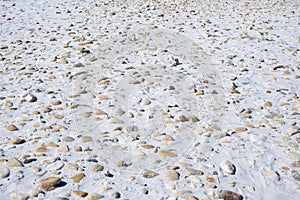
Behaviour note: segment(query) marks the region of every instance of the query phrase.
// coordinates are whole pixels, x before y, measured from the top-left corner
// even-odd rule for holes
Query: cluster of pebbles
[[[300,155],[299,151],[300,135],[300,110],[299,88],[300,84],[299,25],[299,3],[294,0],[287,1],[275,0],[265,2],[257,1],[113,1],[57,1],[0,1],[0,135],[0,199],[99,199],[175,199],[198,200],[223,199],[227,200],[254,199],[296,199],[300,197]]]

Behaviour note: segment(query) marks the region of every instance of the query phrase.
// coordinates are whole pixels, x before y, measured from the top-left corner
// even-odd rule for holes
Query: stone
[[[13,157],[13,158],[8,159],[7,164],[8,167],[23,167],[24,166],[21,161],[20,161],[16,158]]]
[[[21,144],[25,142],[25,140],[19,137],[12,136],[10,139],[10,142],[13,144]]]
[[[179,173],[174,170],[166,170],[168,171],[164,174],[163,175],[163,179],[169,181],[175,181],[179,180]]]
[[[48,177],[40,180],[38,185],[40,189],[45,191],[49,191],[53,190],[58,187],[61,183],[62,182],[60,177],[52,176],[50,177]]]
[[[226,160],[227,161],[223,161],[220,165],[220,167],[223,173],[227,175],[234,175],[236,171],[236,168],[235,167],[230,161]]]
[[[295,180],[300,181],[300,173],[298,171],[294,170],[292,170],[291,173],[292,176]]]
[[[88,200],[98,200],[104,198],[104,196],[100,194],[96,193],[92,193],[88,194],[89,195],[85,198]]]
[[[185,122],[189,120],[183,115],[176,115],[174,118],[175,120],[181,122]]]
[[[194,196],[189,196],[184,199],[186,200],[198,200],[200,199]]]
[[[9,125],[5,128],[10,131],[15,131],[19,130],[15,125],[11,124],[12,125]]]
[[[28,94],[23,98],[28,102],[36,102],[37,101],[37,97],[35,95],[28,93],[30,94]]]
[[[83,143],[84,141],[84,143],[93,141],[93,138],[90,136],[83,136],[80,138]]]
[[[97,164],[90,164],[88,167],[89,170],[93,172],[98,172],[103,170],[105,168],[101,165]]]
[[[237,193],[231,191],[225,190],[220,194],[220,197],[224,200],[242,200],[243,198],[243,196]]]
[[[79,183],[85,176],[85,174],[83,173],[79,173],[77,174],[76,174],[70,178],[76,183]]]
[[[78,190],[74,190],[73,192],[72,190],[72,194],[79,197],[85,197],[89,194],[86,192]]]
[[[143,174],[143,177],[146,178],[152,178],[158,175],[159,175],[159,174],[155,172],[150,170],[146,170]]]
[[[169,151],[163,150],[162,150],[158,152],[158,155],[164,157],[176,157],[178,156],[174,153]]]
[[[10,196],[10,200],[25,200],[29,199],[29,195],[28,195],[24,193],[12,193]]]
[[[29,191],[29,196],[32,197],[38,197],[38,196],[41,191],[37,189],[33,189]]]
[[[1,164],[0,167],[0,179],[7,178],[10,174],[10,170],[5,166]]]

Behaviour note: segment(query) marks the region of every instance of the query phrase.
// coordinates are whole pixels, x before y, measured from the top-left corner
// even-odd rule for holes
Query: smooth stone
[[[21,144],[25,142],[25,140],[19,137],[13,136],[10,138],[10,142],[13,144]]]
[[[178,156],[174,153],[169,151],[163,150],[162,150],[158,152],[158,155],[164,157],[176,157]]]
[[[8,167],[23,167],[24,165],[20,162],[22,161],[20,161],[16,158],[13,157],[13,158],[8,159],[7,164]]]
[[[179,180],[179,175],[180,177],[179,173],[174,170],[166,170],[168,171],[164,174],[163,175],[164,180],[171,181],[175,181]]]
[[[143,174],[143,177],[146,178],[152,178],[158,175],[159,175],[159,174],[155,172],[150,170],[146,170]]]
[[[6,178],[10,175],[10,171],[6,166],[2,165],[0,165],[0,179]]]
[[[60,177],[52,176],[53,177],[48,177],[40,180],[38,185],[41,190],[49,191],[53,190],[58,187],[61,183],[61,179]]]
[[[79,183],[85,176],[85,174],[83,173],[79,173],[77,174],[76,174],[70,178],[76,183]]]
[[[27,94],[24,98],[27,102],[36,102],[37,101],[37,97],[35,95],[31,94]]]
[[[29,199],[29,195],[28,195],[24,193],[12,193],[10,196],[10,200],[25,200]]]
[[[89,194],[86,192],[78,190],[74,190],[73,192],[72,190],[72,194],[79,197],[85,197]]]
[[[225,190],[220,194],[220,197],[225,200],[242,200],[243,198],[243,196],[237,193],[231,191]]]
[[[15,125],[11,124],[12,125],[9,125],[5,128],[10,131],[15,131],[19,130]]]
[[[96,193],[92,193],[88,194],[89,195],[85,198],[88,200],[98,200],[104,198],[104,196],[100,194]]]
[[[97,164],[90,164],[88,167],[88,168],[90,171],[95,172],[103,171],[104,167],[104,166]]]
[[[230,161],[226,160],[227,161],[223,161],[220,165],[220,167],[224,174],[229,175],[234,175],[236,171],[236,168],[235,167]]]

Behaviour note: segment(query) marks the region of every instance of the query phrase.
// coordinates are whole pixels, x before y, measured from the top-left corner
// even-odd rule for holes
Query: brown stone
[[[243,196],[237,193],[231,191],[225,190],[223,192],[222,190],[221,197],[222,199],[227,200],[242,200],[243,198]]]
[[[49,191],[53,190],[61,184],[61,178],[59,177],[51,176],[53,177],[48,177],[40,180],[39,183],[39,188],[42,190]]]
[[[75,174],[75,175],[71,177],[72,179],[75,183],[79,183],[85,176],[85,174],[83,173],[77,173],[79,174]]]
[[[73,192],[72,190],[72,194],[76,195],[75,196],[81,197],[85,197],[89,194],[86,192],[78,190],[74,190]]]

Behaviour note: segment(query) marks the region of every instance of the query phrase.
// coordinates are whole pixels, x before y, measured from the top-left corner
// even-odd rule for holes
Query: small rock
[[[167,171],[163,176],[164,180],[171,181],[175,181],[179,180],[179,173],[174,170],[167,170]]]
[[[59,152],[69,152],[69,150],[70,150],[68,145],[63,145],[56,150]]]
[[[243,198],[243,196],[237,193],[226,190],[225,190],[223,191],[222,191],[221,195],[220,195],[222,199],[227,200],[242,200]]]
[[[72,190],[72,194],[76,195],[75,196],[81,197],[85,197],[89,194],[86,192],[78,190],[74,190],[73,192]]]
[[[84,141],[84,143],[93,141],[93,138],[90,136],[83,136],[80,138],[83,143]]]
[[[33,189],[29,191],[29,196],[32,197],[38,197],[38,196],[41,191],[37,189]]]
[[[10,174],[10,170],[6,167],[4,165],[0,165],[0,179],[2,179],[8,177]]]
[[[25,142],[25,140],[18,137],[13,136],[10,138],[10,142],[13,144],[21,144]]]
[[[5,128],[10,131],[15,131],[19,130],[15,125],[11,124],[12,125],[9,125]]]
[[[83,173],[79,173],[75,175],[70,178],[76,183],[79,183],[85,176],[85,174]]]
[[[18,159],[13,157],[13,158],[8,159],[7,164],[8,167],[23,167],[24,166]]]
[[[88,167],[89,170],[95,172],[101,171],[105,168],[101,165],[97,164],[90,164]]]
[[[85,198],[88,200],[98,200],[103,198],[104,196],[100,194],[95,193],[92,193],[88,194],[89,195]]]
[[[188,115],[188,120],[195,123],[200,121],[198,117],[194,115],[190,115],[189,117]]]
[[[144,178],[152,178],[158,175],[159,174],[155,172],[150,170],[148,170],[144,172],[143,175]]]
[[[232,129],[234,130],[233,131],[237,132],[238,133],[244,132],[248,130],[247,128],[243,127],[236,127]]]
[[[291,173],[292,176],[295,180],[300,181],[300,173],[298,171],[294,170],[292,170]]]
[[[291,167],[300,168],[300,161],[295,161],[297,162],[293,162],[291,165],[293,166]]]
[[[169,151],[163,150],[159,151],[158,154],[159,156],[168,157],[176,157],[178,156],[174,153]]]
[[[198,200],[200,199],[194,196],[189,196],[184,199],[186,200]]]
[[[12,193],[10,196],[10,200],[27,200],[29,197],[30,196],[24,193],[17,193],[19,194],[15,193]]]
[[[220,165],[220,167],[224,174],[229,175],[234,175],[236,171],[236,168],[235,167],[230,161],[226,160],[227,161],[223,161]]]
[[[31,94],[27,94],[24,98],[27,102],[36,102],[37,101],[37,97],[35,95]]]
[[[53,190],[61,184],[61,179],[62,178],[53,176],[51,177],[45,178],[40,180],[39,183],[39,188],[42,190],[49,191]]]
[[[262,174],[266,177],[273,178],[275,180],[279,181],[280,180],[280,176],[278,172],[276,171],[267,171]]]
[[[183,115],[178,115],[174,117],[175,120],[181,122],[185,122],[189,120]]]

